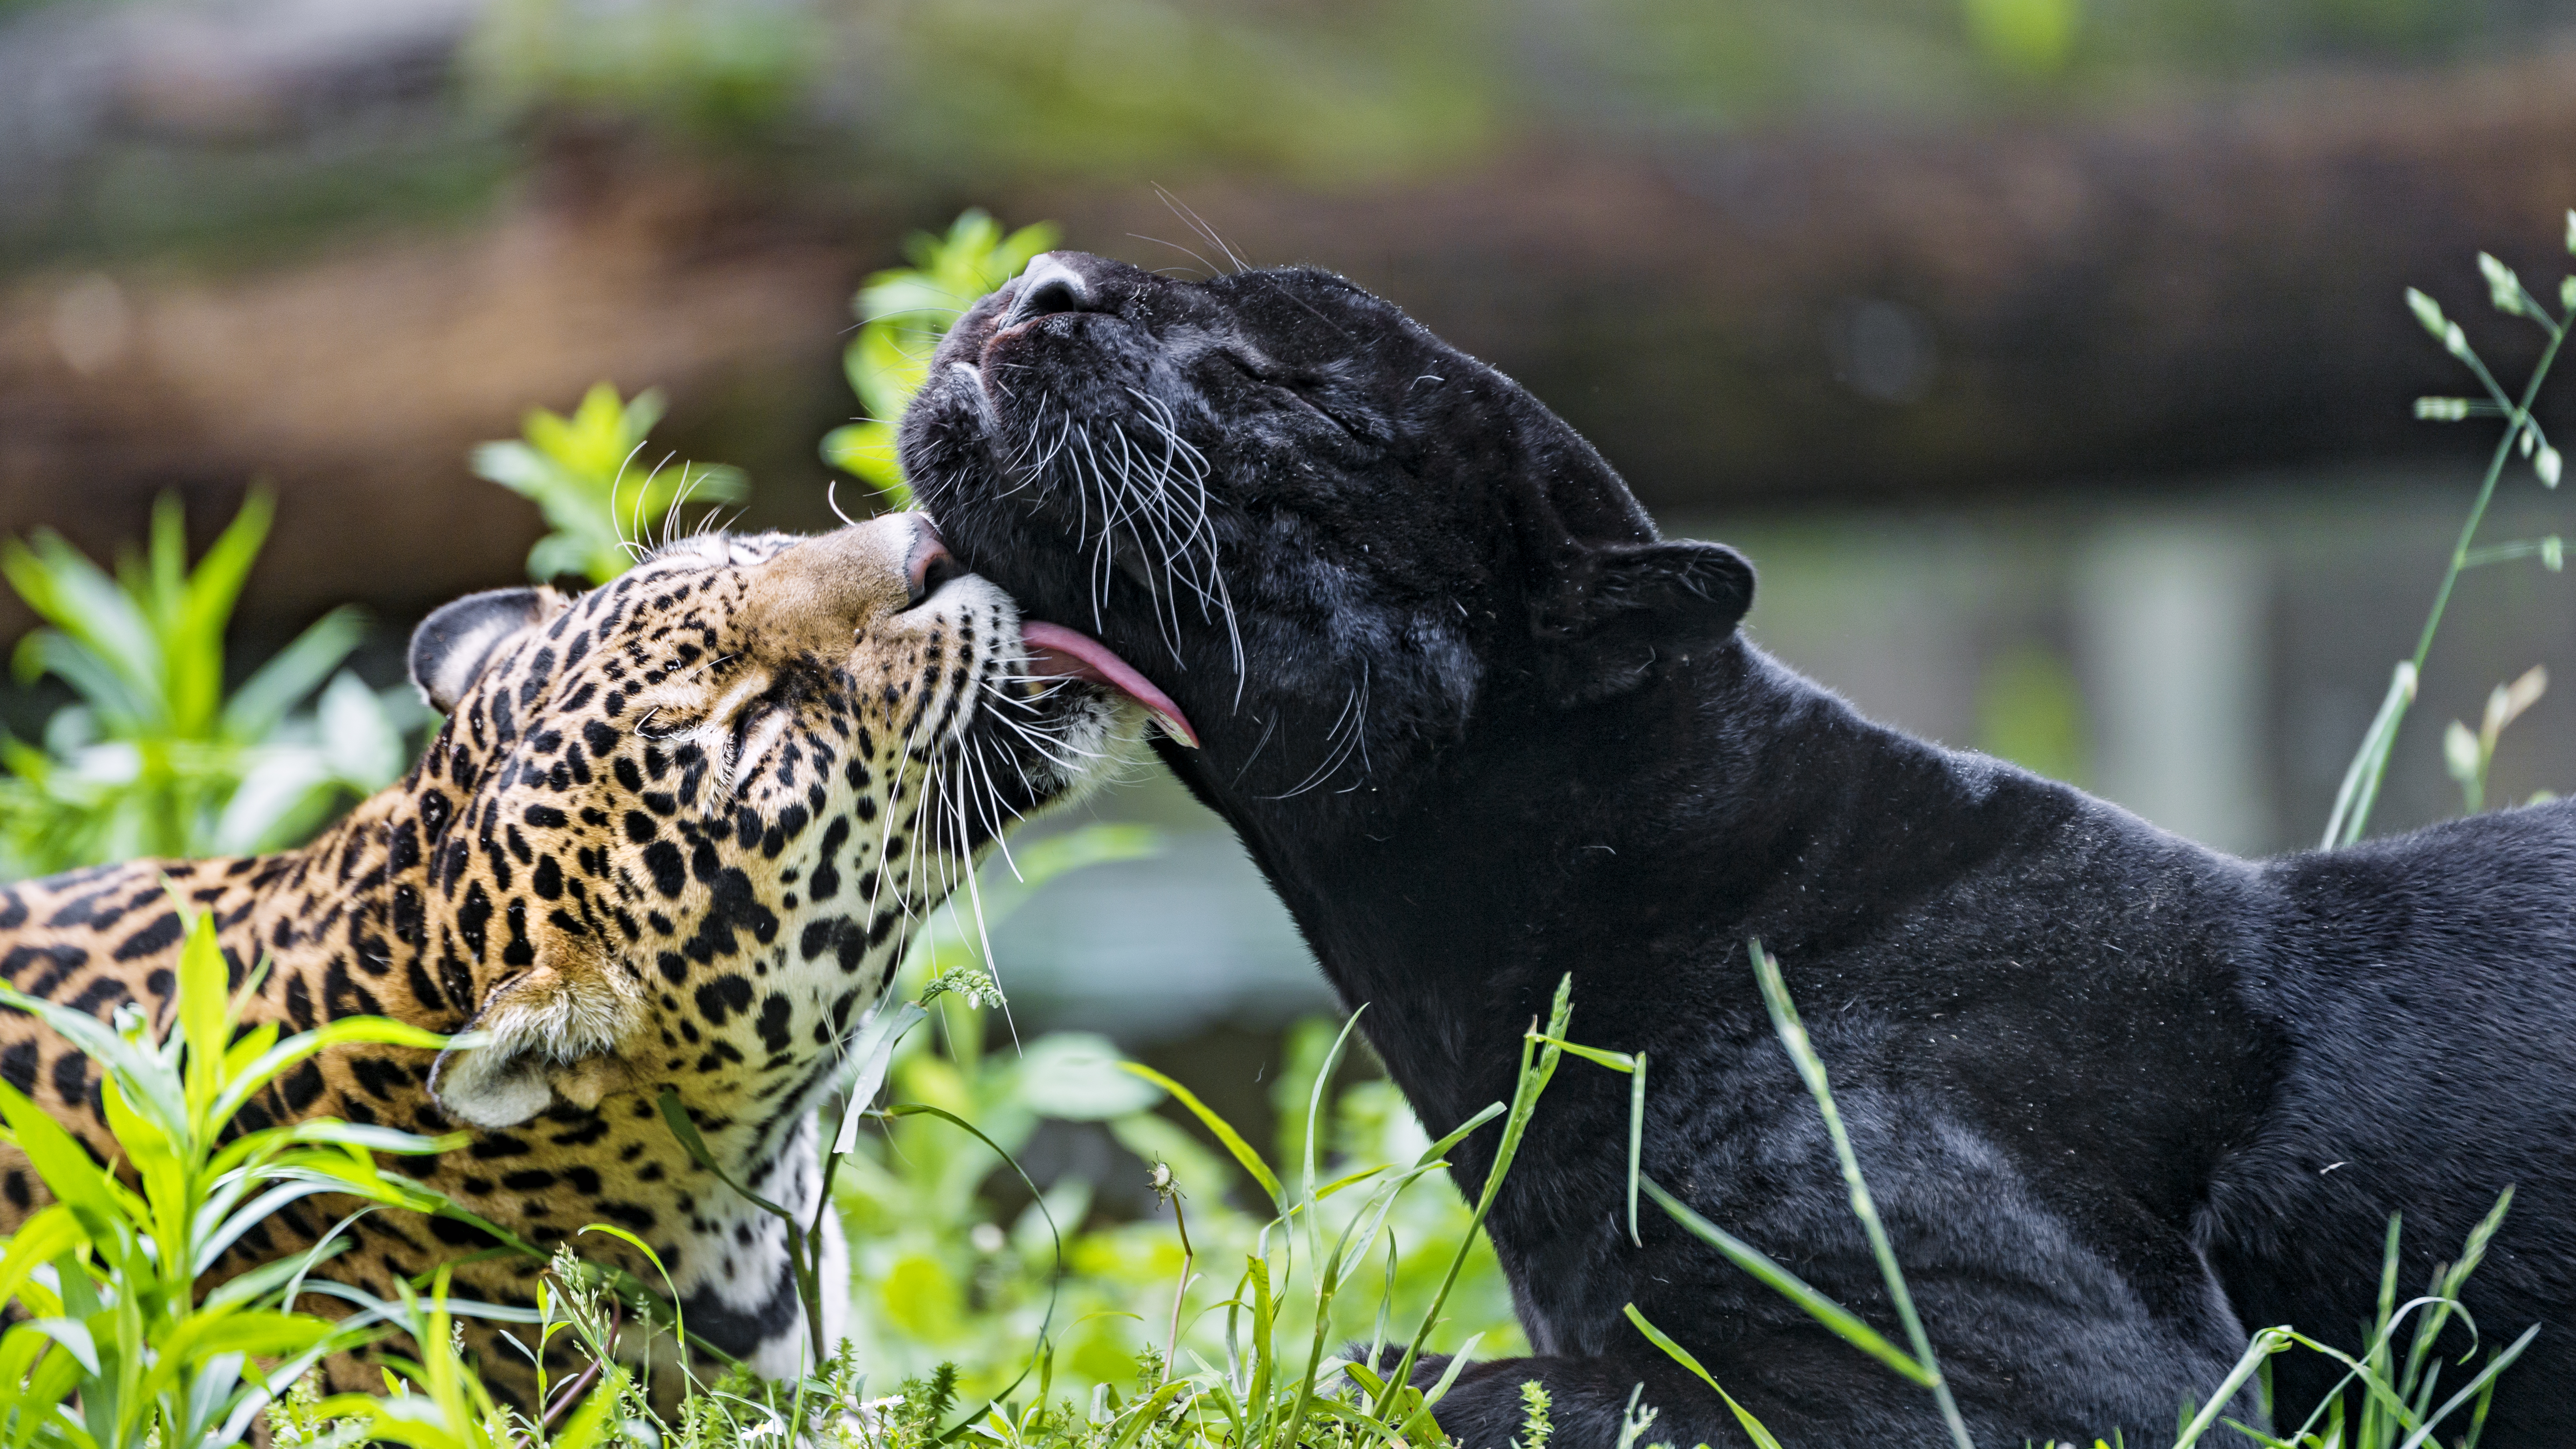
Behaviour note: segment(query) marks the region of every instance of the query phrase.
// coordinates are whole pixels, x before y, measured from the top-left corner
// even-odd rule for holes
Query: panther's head
[[[948,334],[901,429],[905,467],[962,557],[1044,613],[1079,620],[1165,685],[1208,733],[1203,757],[1166,756],[1204,794],[1238,803],[1389,788],[1389,766],[1410,750],[1437,749],[1495,711],[1575,709],[1633,689],[1663,660],[1729,636],[1751,600],[1752,571],[1736,553],[1713,545],[1662,540],[1620,478],[1582,438],[1510,379],[1437,339],[1390,304],[1329,273],[1305,269],[1248,271],[1185,282],[1085,254],[1056,252],[971,309]]]
[[[674,1083],[689,1100],[743,1088],[762,1101],[793,1097],[887,983],[910,930],[960,882],[1007,821],[1084,789],[1142,734],[1151,711],[1186,738],[1178,711],[1115,656],[1071,629],[1025,620],[1002,589],[957,567],[922,514],[895,514],[817,537],[704,535],[664,547],[612,582],[576,596],[531,587],[478,594],[441,608],[417,629],[409,656],[415,683],[448,720],[404,792],[408,814],[387,821],[391,930],[415,949],[418,996],[472,1010],[476,1035],[441,1056],[431,1084],[447,1112],[488,1129],[518,1124],[561,1098],[587,1108],[608,1091]],[[426,887],[408,884],[405,865],[426,866]]]

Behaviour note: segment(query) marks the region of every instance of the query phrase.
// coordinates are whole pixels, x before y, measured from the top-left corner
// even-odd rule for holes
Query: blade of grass
[[[1619,1053],[1558,1040],[1557,1045],[1583,1059],[1632,1076],[1626,1190],[1627,1225],[1633,1246],[1643,1247],[1638,1218],[1639,1183],[1641,1172],[1647,1060],[1645,1052]]]
[[[1561,1058],[1561,1047],[1539,1044],[1548,1039],[1562,1040],[1571,1012],[1572,975],[1568,973],[1559,983],[1545,1028],[1525,1034],[1512,1103],[1504,1123],[1502,1135],[1475,1208],[1423,1319],[1372,1411],[1382,1417],[1391,1410],[1393,1397],[1406,1383],[1434,1327],[1496,1197],[1538,1101]],[[1441,1139],[1444,1144],[1456,1141],[1455,1135]]]
[[[1037,1334],[1038,1356],[1049,1351],[1049,1334],[1066,1270],[1061,1230],[1047,1205],[1045,1196],[1013,1155],[976,1127],[943,1108],[917,1103],[897,1103],[885,1108],[886,1117],[926,1115],[946,1122],[968,1133],[1003,1159],[1028,1190],[1050,1232],[1054,1251],[1054,1269],[1050,1276],[1048,1303]],[[1037,1365],[1038,1357],[1033,1356],[1030,1365],[987,1402],[985,1409],[966,1416],[932,1440],[938,1444],[950,1443],[980,1417],[1002,1403]]]
[[[1938,1381],[1935,1374],[1858,1317],[1753,1246],[1723,1230],[1672,1195],[1650,1177],[1642,1180],[1645,1192],[1684,1229],[1716,1249],[1737,1266],[1809,1314],[1830,1331],[1922,1387],[1929,1389]]]
[[[2270,1357],[2291,1347],[2294,1341],[2287,1332],[2274,1327],[2255,1334],[2248,1348],[2226,1378],[2176,1439],[2173,1449],[2187,1449],[2220,1420],[2224,1411],[2241,1389],[2256,1376]]]
[[[1634,1304],[1624,1305],[1624,1313],[1645,1337],[1678,1363],[1698,1377],[1719,1395],[1742,1428],[1760,1449],[1781,1449],[1780,1443],[1761,1421],[1731,1396],[1693,1355],[1647,1320]]]
[[[1289,1207],[1283,1186],[1275,1174],[1234,1127],[1206,1105],[1191,1091],[1166,1075],[1140,1063],[1119,1062],[1120,1069],[1153,1083],[1167,1091],[1214,1134],[1236,1160],[1270,1196],[1284,1216]]]
[[[1931,1388],[1956,1446],[1968,1449],[1973,1443],[1947,1384],[1941,1380],[1939,1367],[1883,1224],[1879,1217],[1829,1087],[1826,1070],[1804,1030],[1776,963],[1756,939],[1748,942],[1748,951],[1776,1031],[1818,1105],[1848,1189],[1853,1212],[1862,1224],[1918,1363],[1932,1378]]]

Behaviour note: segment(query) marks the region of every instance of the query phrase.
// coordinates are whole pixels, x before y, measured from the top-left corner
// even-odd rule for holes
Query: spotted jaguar
[[[410,643],[412,680],[446,720],[414,770],[301,849],[256,858],[133,862],[32,881],[0,893],[0,982],[102,1018],[128,1006],[168,1021],[185,905],[212,916],[237,988],[267,959],[246,1014],[293,1032],[352,1015],[384,1015],[464,1038],[440,1051],[339,1048],[285,1076],[242,1113],[245,1125],[327,1116],[467,1139],[441,1156],[387,1161],[539,1250],[560,1245],[673,1290],[691,1336],[772,1376],[796,1370],[809,1336],[781,1225],[685,1152],[656,1105],[673,1091],[732,1181],[804,1216],[818,1203],[817,1110],[845,1081],[851,1038],[890,981],[911,936],[1012,819],[1082,793],[1154,726],[1190,737],[1177,709],[1114,654],[1066,627],[1024,619],[1000,588],[957,568],[924,515],[893,514],[817,537],[712,533],[663,546],[615,581],[577,595],[526,587],[470,595],[431,614]],[[348,1224],[356,1245],[319,1271],[377,1296],[450,1261],[458,1297],[526,1307],[544,1265],[525,1255],[483,1255],[492,1238],[458,1220],[376,1211]],[[29,1015],[0,1016],[0,1074],[113,1160],[97,1069]],[[309,1247],[346,1211],[324,1198],[290,1204],[237,1244],[230,1270]],[[0,1145],[0,1229],[50,1200],[24,1154]],[[504,1390],[534,1379],[527,1358],[483,1325],[468,1334],[487,1377]],[[841,1281],[842,1244],[827,1213],[823,1282]],[[606,1235],[579,1231],[611,1223],[649,1245],[659,1264]],[[839,1294],[823,1294],[826,1342],[838,1335]],[[372,1371],[347,1361],[336,1377],[362,1387]]]

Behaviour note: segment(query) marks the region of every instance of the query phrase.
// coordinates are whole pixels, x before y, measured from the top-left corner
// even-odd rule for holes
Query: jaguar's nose
[[[935,526],[926,515],[906,515],[915,522],[917,530],[908,550],[905,567],[909,593],[907,608],[921,604],[949,580],[963,575],[965,571],[946,547]]]
[[[1082,275],[1059,254],[1050,252],[1034,257],[1020,277],[1016,296],[1005,322],[1006,327],[1049,315],[1094,309],[1095,292]]]

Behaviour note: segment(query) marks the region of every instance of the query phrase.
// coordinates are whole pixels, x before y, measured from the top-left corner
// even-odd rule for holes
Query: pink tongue
[[[1172,738],[1191,748],[1198,748],[1198,738],[1176,703],[1102,643],[1066,627],[1049,622],[1024,620],[1021,629],[1030,675],[1041,677],[1068,677],[1084,679],[1123,693],[1156,715]]]

